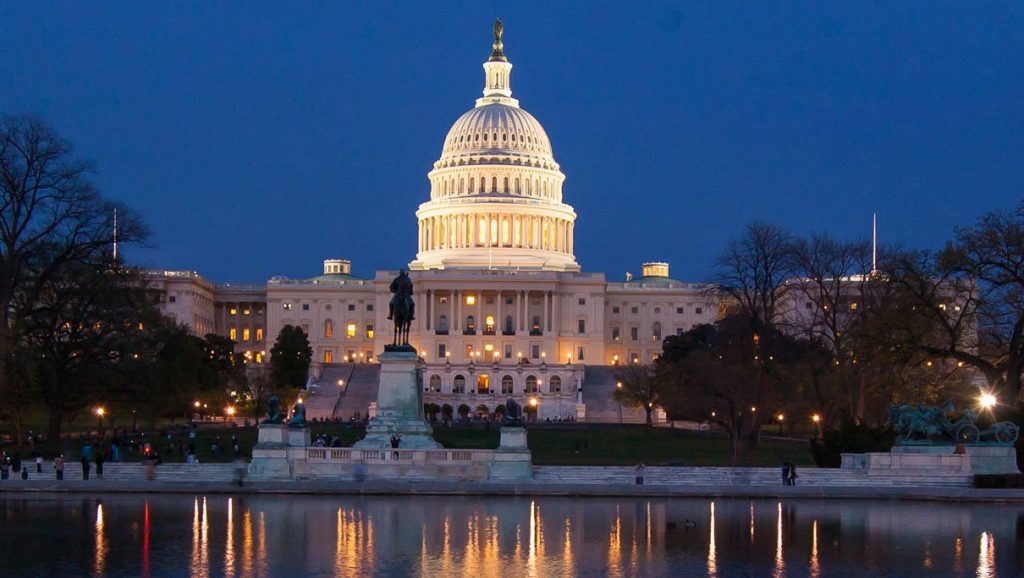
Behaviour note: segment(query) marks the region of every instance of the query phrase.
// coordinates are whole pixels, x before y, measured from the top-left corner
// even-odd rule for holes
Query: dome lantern
[[[490,58],[483,65],[485,72],[485,85],[482,98],[478,99],[476,103],[477,107],[498,103],[518,108],[518,101],[511,98],[510,77],[512,66],[503,52],[503,26],[499,17],[494,24],[494,41]]]

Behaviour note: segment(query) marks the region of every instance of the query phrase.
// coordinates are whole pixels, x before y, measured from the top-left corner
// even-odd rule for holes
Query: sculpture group
[[[995,423],[985,430],[981,430],[976,426],[977,413],[970,409],[964,409],[957,418],[954,405],[950,400],[940,406],[925,406],[918,404],[907,404],[891,405],[889,409],[889,422],[896,434],[896,441],[899,445],[955,443],[964,444],[986,443],[1007,446],[1013,445],[1019,437],[1019,429],[1017,425],[1008,421]]]

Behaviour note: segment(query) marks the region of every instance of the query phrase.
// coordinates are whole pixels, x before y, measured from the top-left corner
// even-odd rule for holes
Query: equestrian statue
[[[392,347],[409,346],[409,332],[412,322],[415,318],[415,304],[413,298],[413,283],[406,269],[402,268],[399,273],[390,284],[389,288],[393,296],[390,302],[388,319],[394,321],[394,333]]]

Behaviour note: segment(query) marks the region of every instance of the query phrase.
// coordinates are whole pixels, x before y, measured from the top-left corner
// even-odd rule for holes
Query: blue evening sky
[[[575,252],[583,268],[620,279],[644,260],[670,260],[674,277],[696,281],[709,276],[716,253],[752,219],[769,220],[802,234],[823,230],[847,239],[869,235],[871,212],[878,210],[881,241],[912,247],[939,247],[956,225],[969,224],[984,211],[1013,208],[1024,195],[1024,2],[738,2],[640,3],[226,2],[0,2],[0,113],[38,112],[99,167],[95,179],[105,193],[134,207],[152,228],[152,248],[132,251],[132,259],[154,267],[194,269],[217,281],[262,281],[273,275],[318,275],[323,258],[350,258],[358,275],[401,266],[414,258],[417,230],[414,211],[428,196],[427,172],[438,157],[447,129],[480,95],[494,16],[502,16],[514,96],[545,125],[566,178],[565,199],[578,213]]]

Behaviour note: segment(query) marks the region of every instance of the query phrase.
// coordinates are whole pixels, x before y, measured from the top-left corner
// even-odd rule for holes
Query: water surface
[[[543,498],[425,497],[358,497],[117,495],[93,496],[46,495],[0,498],[0,576],[191,577],[346,576],[437,577],[689,576],[814,577],[939,576],[1024,577],[1024,506],[867,501]]]

